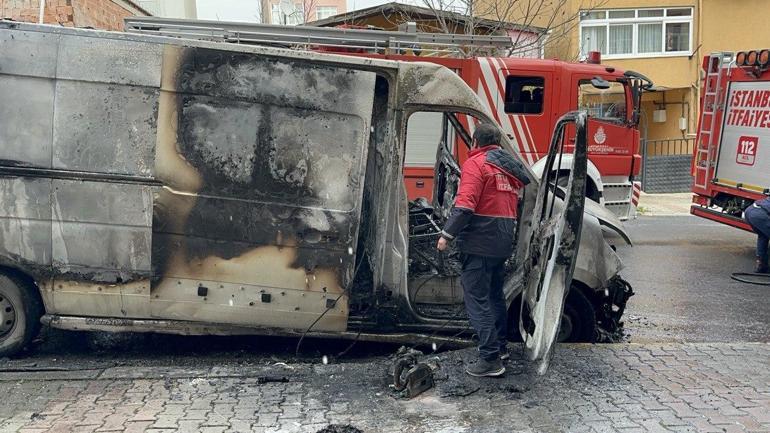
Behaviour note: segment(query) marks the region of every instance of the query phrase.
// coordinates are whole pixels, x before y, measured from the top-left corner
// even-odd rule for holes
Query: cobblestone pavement
[[[316,432],[332,423],[353,426],[365,432],[608,432],[672,431],[677,432],[770,432],[770,345],[760,343],[720,344],[662,344],[560,345],[547,376],[534,377],[520,358],[511,361],[504,379],[472,379],[461,374],[463,359],[473,357],[473,349],[442,353],[436,387],[413,401],[395,397],[387,387],[387,358],[363,363],[199,367],[121,366],[91,369],[52,369],[0,368],[0,432],[89,432],[93,431],[158,432]]]

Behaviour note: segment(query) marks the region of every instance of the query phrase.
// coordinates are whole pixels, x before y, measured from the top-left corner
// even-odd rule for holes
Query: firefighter
[[[500,147],[501,137],[499,130],[491,124],[482,124],[474,131],[472,148],[462,168],[460,184],[454,206],[438,240],[437,249],[444,252],[450,242],[455,240],[461,255],[462,268],[461,279],[466,310],[471,324],[479,339],[479,358],[477,362],[466,367],[466,373],[473,376],[501,376],[505,371],[502,360],[507,359],[507,311],[503,288],[506,261],[513,252],[519,194],[524,185],[530,183],[524,166],[508,152]]]
[[[747,222],[758,236],[757,245],[757,257],[755,273],[770,273],[770,268],[768,265],[768,246],[770,238],[770,198],[766,198],[761,200],[756,201],[746,209],[744,215]]]

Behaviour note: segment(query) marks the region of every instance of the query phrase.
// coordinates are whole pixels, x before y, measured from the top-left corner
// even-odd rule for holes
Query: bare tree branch
[[[538,56],[547,39],[549,44],[571,44],[574,30],[579,23],[580,15],[577,11],[569,11],[569,0],[415,0],[418,4],[427,8],[433,12],[436,30],[445,33],[483,34],[492,35],[507,35],[511,37],[511,45],[503,55],[510,56],[519,56],[530,55],[536,51]],[[607,0],[585,0],[581,3],[580,10],[589,11],[606,4]],[[463,52],[468,56],[499,54],[501,53],[484,53],[472,46]],[[453,18],[447,12],[462,14],[462,23]]]

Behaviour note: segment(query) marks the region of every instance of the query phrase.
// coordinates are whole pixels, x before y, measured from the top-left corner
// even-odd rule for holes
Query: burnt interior
[[[434,186],[431,197],[421,197],[409,202],[409,285],[410,301],[418,313],[426,317],[443,318],[449,317],[457,319],[464,317],[462,290],[459,277],[461,272],[461,255],[455,243],[450,243],[446,251],[440,252],[435,248],[442,228],[449,217],[459,186],[461,170],[455,155],[454,147],[462,146],[470,150],[471,144],[466,124],[475,121],[468,116],[445,112],[441,126],[441,138],[436,144],[436,160],[434,172]],[[506,263],[507,275],[513,271],[514,262],[513,258]],[[519,205],[520,211],[524,202],[523,195]]]

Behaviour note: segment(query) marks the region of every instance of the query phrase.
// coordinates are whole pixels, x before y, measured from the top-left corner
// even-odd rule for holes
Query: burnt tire
[[[43,304],[35,287],[14,275],[0,273],[0,357],[8,357],[17,354],[30,343],[40,330],[40,319],[43,313]]]
[[[567,296],[558,337],[558,342],[594,342],[596,339],[596,333],[597,323],[595,310],[591,302],[582,291],[580,288],[573,285],[570,290]]]

